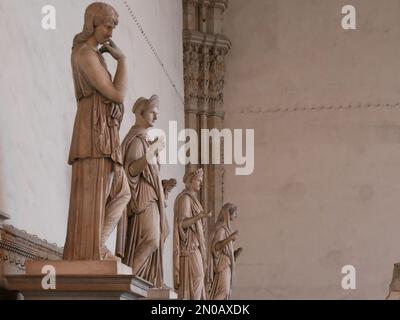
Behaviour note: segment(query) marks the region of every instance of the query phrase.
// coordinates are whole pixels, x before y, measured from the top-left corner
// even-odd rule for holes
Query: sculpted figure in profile
[[[150,282],[157,288],[164,288],[163,277],[163,253],[164,243],[169,232],[166,214],[166,205],[165,200],[168,194],[176,186],[176,180],[160,181],[160,165],[158,159],[158,153],[164,149],[165,143],[163,136],[152,142],[148,136],[148,130],[153,127],[159,112],[159,99],[157,95],[153,95],[150,99],[139,98],[132,108],[136,119],[135,125],[129,131],[122,144],[122,149],[124,168],[128,178],[131,194],[131,198],[124,216],[119,225],[117,239],[117,254],[123,258],[123,262],[132,268],[134,274]]]
[[[237,207],[231,203],[227,203],[222,208],[219,214],[213,239],[211,245],[211,249],[212,279],[212,285],[209,297],[210,300],[229,300],[231,295],[231,290],[235,264],[238,257],[242,251],[242,247],[234,251],[233,242],[237,240],[238,231],[232,231],[231,224],[237,217]]]
[[[210,217],[212,213],[204,213],[203,208],[196,194],[200,191],[203,180],[203,169],[191,169],[186,172],[183,181],[186,187],[176,198],[174,206],[174,286],[178,293],[178,298],[186,300],[203,300],[207,299],[205,286],[206,264],[207,260],[205,244],[205,237],[203,223],[203,219]]]
[[[129,185],[123,169],[119,137],[119,130],[123,115],[123,105],[127,84],[127,68],[124,54],[111,39],[114,29],[118,24],[118,12],[108,4],[97,2],[88,6],[85,12],[83,31],[74,37],[71,60],[77,105],[77,112],[74,126],[69,158],[69,163],[72,167],[72,179],[67,234],[64,252],[64,260],[88,260],[117,259],[106,247],[106,242],[112,232],[115,228],[130,198]],[[108,71],[103,54],[109,53],[118,63],[114,79]]]

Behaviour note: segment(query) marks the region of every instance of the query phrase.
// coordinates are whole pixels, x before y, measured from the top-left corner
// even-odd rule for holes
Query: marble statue
[[[400,263],[396,263],[394,266],[392,280],[390,284],[388,297],[387,295],[386,299],[389,300],[400,300]]]
[[[137,122],[129,131],[122,144],[122,151],[124,167],[130,187],[131,199],[127,207],[126,213],[123,217],[118,227],[117,242],[117,255],[123,258],[123,262],[132,268],[134,274],[152,283],[155,288],[163,288],[163,253],[164,243],[169,232],[166,214],[166,204],[165,200],[169,193],[176,185],[176,179],[160,181],[160,166],[156,155],[165,148],[165,142],[163,136],[152,142],[148,136],[148,129],[153,127],[159,113],[159,96],[153,95],[150,99],[139,98],[134,105],[133,110]]]
[[[117,259],[106,246],[106,242],[112,232],[115,228],[130,198],[129,185],[122,166],[122,160],[119,137],[119,130],[123,115],[123,101],[126,93],[127,83],[127,68],[124,54],[111,39],[114,29],[118,24],[118,12],[108,4],[97,2],[88,6],[85,12],[83,31],[74,37],[71,60],[77,105],[77,110],[68,162],[72,167],[72,177],[67,234],[64,250],[64,260],[113,260]],[[118,63],[114,79],[108,71],[103,54],[109,53]]]
[[[212,284],[209,296],[209,300],[229,300],[231,295],[232,282],[236,260],[242,251],[242,247],[234,251],[233,242],[237,240],[238,231],[232,231],[231,224],[237,217],[237,207],[231,203],[227,203],[222,208],[218,217],[211,245],[211,260],[210,258],[212,273]]]
[[[205,282],[207,259],[205,244],[205,237],[203,224],[203,220],[211,216],[211,213],[204,213],[203,208],[196,194],[200,191],[203,180],[203,169],[191,169],[186,172],[183,181],[186,187],[176,198],[174,206],[174,248],[173,252],[174,274],[174,286],[177,291],[179,299],[188,300],[207,300]]]

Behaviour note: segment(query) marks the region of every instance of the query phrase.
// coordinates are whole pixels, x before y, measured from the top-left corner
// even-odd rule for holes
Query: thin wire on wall
[[[126,0],[123,1],[123,2],[129,13],[136,26],[137,26],[145,41],[149,47],[153,54],[155,58],[160,65],[167,78],[174,90],[183,106],[184,106],[184,100],[181,93],[178,90],[177,86],[170,75],[165,65],[161,59],[154,46],[151,42],[149,38],[143,28],[141,24],[134,13],[132,9]]]

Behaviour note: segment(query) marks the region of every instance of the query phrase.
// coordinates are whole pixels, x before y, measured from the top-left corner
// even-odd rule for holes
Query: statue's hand
[[[163,180],[162,183],[164,190],[165,193],[169,193],[177,184],[177,183],[176,179],[170,179],[168,180]]]
[[[122,118],[123,114],[123,106],[119,104],[113,104],[111,111],[111,114],[112,118],[119,120]]]
[[[241,248],[238,248],[238,249],[234,251],[234,255],[235,259],[237,259],[243,251],[243,248],[239,247]]]
[[[99,51],[102,53],[107,53],[111,54],[112,57],[117,60],[120,60],[125,58],[125,56],[121,50],[115,43],[113,40],[109,39],[100,49]]]
[[[232,241],[236,241],[238,237],[239,233],[239,231],[237,231],[233,232],[230,236],[230,240]]]
[[[154,160],[155,156],[165,148],[165,140],[163,136],[157,138],[156,139],[150,146],[146,153],[146,159],[148,163],[154,163]]]
[[[207,213],[203,213],[199,215],[201,215],[201,218],[208,218],[212,216],[212,211],[211,211]]]

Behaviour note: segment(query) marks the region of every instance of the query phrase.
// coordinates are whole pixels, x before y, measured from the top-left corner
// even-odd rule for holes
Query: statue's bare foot
[[[103,247],[101,250],[100,255],[101,253],[101,260],[110,261],[117,261],[121,262],[121,260],[120,258],[115,256],[107,247]]]

